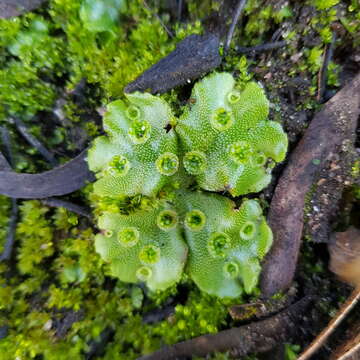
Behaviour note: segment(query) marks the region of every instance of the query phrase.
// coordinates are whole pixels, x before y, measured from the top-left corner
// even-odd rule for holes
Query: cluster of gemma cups
[[[104,127],[108,135],[97,138],[89,152],[88,162],[90,169],[96,173],[98,179],[94,186],[94,191],[100,202],[104,199],[131,198],[138,195],[147,200],[148,209],[141,207],[133,212],[116,216],[110,212],[103,213],[104,223],[118,222],[111,230],[99,222],[99,227],[103,230],[97,243],[97,250],[112,266],[114,275],[125,281],[145,281],[151,289],[163,289],[178,281],[185,267],[192,278],[202,290],[219,296],[237,294],[241,281],[253,280],[259,272],[258,262],[269,248],[272,236],[256,200],[245,200],[239,209],[235,209],[235,203],[223,194],[227,192],[233,197],[262,190],[271,180],[271,170],[276,162],[284,160],[287,147],[287,138],[280,125],[266,119],[268,114],[268,103],[262,88],[255,83],[250,83],[241,91],[235,88],[235,82],[232,76],[226,73],[215,73],[195,84],[188,106],[180,118],[176,119],[167,103],[157,96],[139,93],[127,94],[130,106],[119,100],[110,104],[104,118]],[[197,263],[212,267],[222,274],[214,282],[216,289],[204,284],[203,274],[197,274]],[[164,196],[171,187],[171,196]],[[247,213],[246,207],[257,210]],[[222,286],[226,287],[224,291],[217,289]],[[172,270],[167,268],[176,264]]]
[[[151,277],[152,271],[149,265],[153,265],[159,262],[161,254],[161,248],[153,244],[149,244],[142,247],[139,252],[139,260],[143,265],[136,272],[137,278],[141,281],[146,281]],[[227,249],[231,248],[231,238],[224,232],[212,232],[209,237],[207,243],[207,248],[209,255],[215,258],[225,258]],[[197,232],[202,230],[206,223],[206,216],[201,210],[195,209],[186,213],[182,223],[188,230]],[[179,225],[179,218],[177,213],[173,210],[161,210],[157,216],[156,223],[160,230],[167,231],[172,230]],[[117,239],[123,247],[128,248],[137,245],[140,239],[140,232],[138,228],[132,226],[130,227],[123,227],[117,234]],[[242,239],[249,240],[255,236],[256,232],[256,227],[255,223],[251,221],[247,221],[240,229],[239,235]],[[238,274],[239,268],[236,262],[225,262],[223,270],[225,275],[230,278],[235,278]],[[105,231],[105,236],[110,237],[114,234],[110,231]]]

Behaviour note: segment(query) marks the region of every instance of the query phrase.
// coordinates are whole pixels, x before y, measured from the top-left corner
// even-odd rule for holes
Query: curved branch
[[[7,171],[0,171],[0,193],[13,198],[34,199],[38,199],[68,194],[81,188],[88,182],[94,181],[94,176],[90,171],[85,160],[87,152],[86,149],[74,159],[52,170],[37,174],[24,174]]]
[[[285,290],[291,285],[295,272],[301,241],[303,226],[303,211],[305,203],[305,197],[321,170],[327,163],[329,159],[350,141],[355,142],[355,132],[360,111],[360,72],[355,78],[326,103],[321,111],[316,114],[304,136],[291,155],[287,166],[277,185],[270,207],[269,218],[269,224],[274,234],[274,244],[265,260],[263,267],[261,281],[261,288],[263,296],[269,296]]]

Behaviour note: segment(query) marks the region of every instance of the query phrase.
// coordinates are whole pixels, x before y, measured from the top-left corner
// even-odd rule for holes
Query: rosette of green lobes
[[[147,211],[140,211],[127,215],[104,213],[99,219],[98,225],[102,232],[97,235],[95,243],[96,250],[104,260],[110,262],[112,275],[123,281],[132,283],[145,282],[151,290],[163,290],[177,282],[181,277],[188,250],[183,238],[178,216],[175,210],[167,207],[161,207]]]
[[[285,157],[288,143],[286,135],[278,123],[267,120],[269,109],[269,104],[262,88],[255,82],[249,82],[242,91],[236,90],[234,77],[228,73],[214,73],[195,84],[191,97],[190,105],[185,110],[176,127],[176,131],[180,136],[182,151],[184,152],[183,163],[187,172],[195,176],[201,188],[211,191],[229,191],[231,195],[236,196],[259,191],[269,184],[271,177],[271,170],[273,163],[282,161]]]
[[[235,298],[242,294],[244,289],[246,293],[251,293],[257,283],[260,271],[260,261],[268,251],[272,243],[272,233],[263,216],[261,208],[256,200],[244,200],[240,208],[236,209],[233,201],[220,195],[212,194],[194,193],[183,194],[178,203],[182,210],[184,219],[185,236],[189,247],[189,252],[187,269],[190,276],[201,290],[215,296]]]
[[[123,195],[132,196],[139,194],[150,196],[156,195],[163,186],[174,181],[174,175],[177,176],[180,165],[180,160],[178,156],[178,141],[173,129],[169,129],[169,124],[174,123],[174,117],[167,103],[158,97],[145,93],[126,94],[130,104],[126,104],[120,100],[115,101],[109,104],[103,120],[104,128],[108,135],[97,138],[88,153],[88,162],[90,170],[97,174],[98,179],[94,185],[94,192],[101,196],[109,196],[114,197]]]

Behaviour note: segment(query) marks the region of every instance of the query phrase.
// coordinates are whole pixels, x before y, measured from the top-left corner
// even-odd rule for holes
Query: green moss
[[[331,8],[337,4],[338,4],[340,0],[315,0],[313,3],[318,10],[326,10]]]
[[[20,241],[20,249],[18,257],[18,268],[22,274],[31,274],[42,269],[41,263],[47,258],[54,254],[53,230],[46,216],[48,208],[41,206],[40,202],[36,201],[29,201],[21,205],[20,209],[22,216],[22,220],[17,227],[17,237]]]
[[[106,329],[113,333],[112,338],[99,358],[131,360],[162,346],[210,332],[216,332],[232,325],[227,312],[227,304],[196,289],[188,274],[183,274],[177,285],[170,286],[167,290],[150,292],[136,285],[129,285],[109,277],[112,269],[96,253],[94,247],[95,232],[84,218],[65,210],[51,209],[38,202],[18,202],[22,203],[14,256],[19,260],[8,277],[8,266],[0,263],[0,327],[8,325],[8,336],[0,340],[0,352],[3,360],[24,359],[65,360],[69,359],[80,360],[86,358],[90,343],[100,342],[100,334]],[[26,121],[31,131],[50,148],[63,153],[63,143],[70,149],[67,131],[74,126],[86,129],[90,137],[99,135],[97,125],[92,122],[83,123],[83,108],[64,94],[74,89],[80,80],[84,78],[91,93],[86,92],[88,110],[94,111],[100,106],[119,98],[124,100],[123,89],[126,84],[173,49],[177,42],[191,33],[201,33],[203,29],[199,19],[205,18],[218,7],[218,1],[185,1],[182,17],[186,24],[177,24],[164,7],[158,8],[164,2],[149,2],[152,11],[145,9],[141,0],[129,1],[127,11],[118,14],[114,23],[111,19],[111,31],[93,32],[81,19],[82,0],[51,0],[39,10],[10,20],[0,20],[0,122],[4,123],[9,114],[16,114]],[[342,43],[355,47],[359,46],[360,6],[357,0],[348,0],[332,7],[331,1],[323,2],[327,9],[319,10],[310,1],[309,20],[293,25],[291,13],[298,17],[297,8],[291,4],[280,8],[278,3],[248,0],[241,25],[237,27],[231,50],[222,65],[222,70],[234,73],[238,77],[236,91],[242,91],[250,80],[272,71],[272,56],[260,55],[256,60],[235,54],[235,45],[249,46],[268,42],[281,22],[283,37],[290,41],[288,46],[276,54],[277,63],[283,64],[291,77],[307,79],[314,94],[318,73],[318,61],[321,57],[309,56],[312,48],[316,49],[312,55],[324,50],[331,37],[331,24],[340,21],[346,32],[334,45]],[[107,212],[125,215],[153,209],[166,199],[174,201],[179,182],[175,182],[159,191],[159,199],[138,195],[133,197],[101,198],[91,193],[92,185],[73,195],[73,201],[89,201],[97,204],[96,215]],[[36,153],[12,131],[15,170],[33,172],[46,169],[44,162],[36,160]],[[67,102],[63,110],[70,124],[64,128],[55,127],[43,132],[45,124],[40,124],[32,117],[40,111],[53,109],[55,99],[65,97]],[[168,304],[178,304],[174,314],[156,324],[144,324],[142,320],[145,313]],[[0,196],[0,252],[3,246],[7,230],[10,201]],[[55,333],[66,322],[65,317],[79,308],[82,314],[61,339]],[[174,116],[179,117],[183,110],[177,97],[178,89],[161,96],[173,108]],[[286,81],[275,77],[265,83],[273,104],[276,90],[286,87]],[[339,85],[337,73],[342,69],[339,64],[329,63],[328,85],[335,87]],[[298,109],[315,109],[317,105],[306,90],[301,90],[301,100]],[[169,38],[155,14],[159,14],[162,20],[175,34],[174,38]],[[317,265],[308,267],[309,274],[323,268],[312,258],[304,261]],[[301,50],[305,51],[298,61],[289,63],[289,59]],[[178,212],[178,225],[186,216]],[[214,359],[227,359],[226,355],[214,355]],[[353,195],[360,199],[360,190],[356,188]],[[358,172],[358,165],[354,164],[354,177]],[[277,103],[278,120],[281,109]],[[312,38],[311,47],[305,41]]]
[[[122,97],[124,86],[143,71],[172,50],[177,42],[188,34],[201,31],[200,23],[190,24],[186,27],[177,27],[175,38],[170,39],[162,26],[144,6],[140,0],[130,1],[126,10],[122,5],[124,1],[114,0],[113,4],[128,17],[125,21],[136,23],[131,28],[123,27],[113,19],[100,20],[100,25],[94,28],[89,27],[88,16],[92,13],[86,10],[91,1],[54,0],[49,5],[48,18],[30,13],[14,20],[0,20],[0,81],[0,121],[9,113],[25,114],[30,117],[40,110],[47,110],[51,108],[57,95],[55,90],[58,85],[71,89],[83,78],[89,83],[99,86],[106,103],[110,97]],[[112,31],[107,36],[103,26]]]

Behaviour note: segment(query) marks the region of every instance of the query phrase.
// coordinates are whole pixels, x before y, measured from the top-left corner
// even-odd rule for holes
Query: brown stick
[[[252,352],[266,352],[281,342],[285,341],[299,329],[299,318],[311,301],[311,297],[305,297],[287,309],[276,315],[265,320],[246,325],[240,327],[222,331],[213,335],[206,335],[202,336],[170,346],[165,347],[151,354],[140,357],[138,360],[163,360],[178,359],[184,357],[198,356],[202,357],[215,352],[224,352],[229,351],[233,355],[239,357]]]
[[[274,244],[264,263],[261,278],[261,288],[263,296],[270,296],[276,293],[284,291],[291,285],[294,275],[300,246],[303,227],[303,212],[305,200],[305,196],[316,179],[317,175],[334,153],[338,152],[349,140],[353,143],[355,139],[355,131],[360,110],[360,73],[353,80],[342,89],[330,100],[326,103],[321,111],[316,114],[304,136],[291,155],[288,165],[280,179],[275,191],[271,204],[269,215],[269,222],[274,234]]]
[[[339,311],[336,316],[332,319],[328,325],[316,338],[304,352],[300,356],[297,360],[308,360],[325,342],[328,338],[354,307],[360,299],[360,289],[355,289],[345,303],[341,307]]]
[[[360,358],[360,321],[357,321],[349,330],[350,334],[344,342],[333,351],[331,355],[329,360],[352,360]]]

